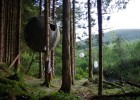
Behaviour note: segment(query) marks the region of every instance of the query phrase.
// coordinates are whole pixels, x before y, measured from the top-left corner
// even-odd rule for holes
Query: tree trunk
[[[71,72],[70,57],[70,0],[63,0],[63,16],[62,18],[63,26],[62,30],[63,28],[62,34],[63,32],[62,41],[62,85],[60,89],[62,91],[65,93],[70,93],[71,89]]]
[[[51,51],[51,66],[52,70],[51,74],[53,75],[51,75],[53,80],[54,76],[54,52],[56,51],[52,50]],[[52,16],[53,20],[55,17],[55,0],[53,0],[53,5]]]
[[[40,0],[39,7],[39,15],[42,15],[42,0]]]
[[[9,1],[5,0],[7,1],[4,1],[4,5],[5,9],[3,10],[5,10],[4,15],[4,31],[3,29],[4,33],[3,31],[4,35],[4,59],[3,57],[4,62],[7,62],[7,37],[8,31],[7,33],[8,27],[8,6],[6,5],[9,5]]]
[[[42,52],[39,52],[39,78],[42,78],[43,76],[43,72],[42,59]],[[39,15],[42,15],[42,0],[40,0],[40,4],[39,7],[40,7],[39,11]]]
[[[72,78],[71,82],[72,80],[72,85],[74,85],[74,71],[73,58],[73,34],[72,21],[72,16],[71,15],[70,21],[70,45],[71,59],[71,80]],[[70,16],[71,14],[72,14],[71,12]]]
[[[53,0],[53,5],[52,16],[53,20],[55,17],[55,4],[56,0]]]
[[[76,59],[75,55],[76,43],[76,39],[75,26],[75,0],[73,0],[73,61],[74,73],[74,77],[76,73]]]
[[[49,10],[50,4],[48,0],[45,0],[45,34],[46,46],[45,59],[45,86],[48,87],[50,86],[50,75],[48,70],[49,68],[50,58],[49,60],[50,55],[49,48],[49,18],[48,20],[49,14]]]
[[[99,84],[98,91],[98,95],[102,95],[103,79],[103,74],[102,61],[102,7],[101,0],[98,0],[97,3],[98,19],[98,25],[99,39]]]
[[[42,58],[42,52],[39,52],[39,78],[42,78],[43,76],[43,71]]]
[[[15,52],[16,56],[19,54],[20,50],[20,39],[21,25],[21,6],[22,0],[18,0],[17,3],[17,18],[16,29],[17,27],[16,32],[16,40],[15,45],[16,43],[16,50],[15,48],[16,54]],[[15,69],[18,70],[19,70],[18,66],[20,62],[20,57],[19,57],[16,62],[15,65]]]
[[[3,31],[4,33],[3,28],[3,17],[4,19],[3,14],[4,16],[3,12],[4,8],[3,10],[4,6],[4,1],[2,0],[0,0],[0,62],[3,62]]]
[[[14,59],[14,34],[15,36],[14,31],[14,27],[13,29],[15,22],[14,15],[14,11],[15,5],[14,0],[13,1],[12,3],[11,1],[10,17],[11,15],[10,20],[10,27],[9,25],[10,29],[10,33],[9,36],[10,34],[9,38],[10,36],[9,42],[10,40],[9,44],[10,46],[8,47],[10,47],[9,51],[10,55],[10,60],[9,58],[10,62],[10,65]]]
[[[92,63],[92,42],[91,29],[91,21],[90,8],[91,8],[90,5],[91,7],[90,0],[88,0],[88,24],[89,30],[88,28],[89,32],[89,78],[88,76],[89,80],[90,81],[91,81],[93,77]]]
[[[51,50],[51,70],[52,68],[51,75],[51,81],[54,77],[54,50]]]
[[[11,31],[10,33],[11,29],[10,30],[11,22],[11,1],[9,1],[8,12],[8,22],[7,33],[8,31],[7,36],[7,62],[10,63],[11,63],[10,60],[10,41],[11,41],[10,37]]]

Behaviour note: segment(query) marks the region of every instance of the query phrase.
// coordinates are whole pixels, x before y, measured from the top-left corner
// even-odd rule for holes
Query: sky
[[[140,5],[140,0],[130,0],[126,7],[126,9],[121,10],[118,12],[111,14],[110,20],[108,21],[103,21],[103,28],[105,29],[109,29],[104,32],[116,29],[140,29],[140,11],[139,13]],[[88,32],[88,28],[86,29],[77,28],[76,31],[77,34],[79,35],[76,35],[82,37],[82,36],[81,32],[82,34],[84,30],[87,34]],[[94,26],[96,27],[92,28],[92,32],[94,31],[95,32],[96,30],[96,33],[92,33],[94,34],[97,34],[98,30],[97,27],[99,26]],[[79,22],[83,23],[82,22],[86,24],[87,26],[87,23],[83,20]],[[82,39],[86,38],[88,37],[84,36],[83,37]]]
[[[118,12],[119,13],[112,14],[111,18],[108,24],[108,27],[112,27],[112,29],[125,29],[125,28],[129,29],[127,28],[131,29],[129,28],[136,29],[140,29],[140,11],[139,13],[140,5],[140,0],[131,0],[128,4],[126,8],[126,9],[123,10]]]

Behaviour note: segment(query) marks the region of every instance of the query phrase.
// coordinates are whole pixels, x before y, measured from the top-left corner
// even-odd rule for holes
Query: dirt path
[[[95,87],[95,84],[87,82],[87,81],[86,79],[82,79],[84,80],[75,81],[75,85],[72,85],[72,89],[71,92],[77,95],[83,100],[89,100],[90,97],[94,95],[92,94],[98,94],[96,93],[97,91],[97,84]],[[26,83],[38,91],[36,94],[40,92],[40,91],[44,91],[45,94],[48,95],[46,94],[51,94],[52,92],[56,92],[60,89],[61,85],[61,79],[57,78],[52,81],[51,84],[50,88],[44,87],[46,86],[41,86],[44,81],[43,79],[39,79],[32,77],[27,76],[23,79],[25,79],[25,83]]]

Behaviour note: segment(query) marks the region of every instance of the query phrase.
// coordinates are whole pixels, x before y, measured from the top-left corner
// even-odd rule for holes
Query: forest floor
[[[88,79],[75,80],[75,84],[71,86],[73,87],[72,88],[71,93],[76,94],[79,98],[80,96],[81,100],[90,100],[93,96],[97,96],[98,92],[98,82],[96,78],[91,82],[89,82]],[[34,78],[34,77],[25,76],[25,78],[24,78],[26,83],[38,91],[37,92],[38,95],[40,91],[43,91],[44,95],[50,95],[52,93],[58,92],[59,88],[60,90],[61,84],[61,78],[56,78],[51,81],[51,85],[50,88],[48,88],[44,86],[42,86],[42,85],[44,81],[43,79]],[[113,83],[109,83],[109,84],[104,83],[103,86],[103,95],[110,95],[119,94],[130,93],[136,91],[134,92],[139,91],[140,93],[140,89],[129,85],[127,84],[121,84],[120,86]],[[113,85],[115,86],[112,86]]]
[[[20,100],[21,100],[20,98],[23,98],[23,95],[27,97],[26,98],[30,97],[33,93],[34,97],[40,98],[51,95],[51,94],[56,93],[58,92],[61,86],[62,82],[62,81],[61,77],[58,77],[52,80],[51,83],[50,87],[48,88],[42,85],[44,81],[44,79],[40,79],[24,74],[19,74],[19,76],[22,76],[23,81],[16,81],[12,79],[9,78],[10,73],[0,67],[1,68],[0,71],[0,100],[11,100],[6,98],[12,98],[12,100]],[[73,94],[79,97],[80,99],[81,100],[90,100],[93,96],[97,96],[98,94],[98,77],[96,76],[94,76],[94,78],[92,82],[89,82],[88,79],[85,79],[75,80],[75,84],[71,86],[71,94]],[[134,93],[139,93],[138,95],[140,95],[140,89],[139,87],[129,85],[129,84],[117,82],[107,82],[104,80],[106,82],[103,82],[103,95],[111,95],[122,94],[131,93],[136,92]],[[136,100],[140,100],[140,97],[137,98],[139,99],[133,99]],[[115,100],[112,99],[107,99],[107,100]],[[20,99],[13,99],[14,98],[18,98]],[[105,98],[101,100],[106,100]],[[123,100],[125,99],[120,99],[119,100]],[[132,99],[127,99],[130,100]],[[67,100],[69,100],[68,98]]]
[[[93,84],[92,82],[88,82],[88,80],[87,79],[83,79],[81,80],[76,80],[74,85],[72,85],[72,88],[71,93],[75,94],[81,98],[82,99],[87,100],[85,99],[89,100],[93,94],[96,95],[97,95],[97,90],[98,90],[97,86],[98,88],[97,84]],[[49,88],[48,88],[44,86],[42,86],[42,85],[44,81],[43,79],[40,79],[32,77],[27,76],[23,79],[25,79],[25,83],[26,83],[35,89],[39,91],[37,92],[44,91],[45,94],[48,95],[52,93],[58,92],[61,86],[62,80],[61,82],[61,78],[56,78],[51,81],[51,84]]]

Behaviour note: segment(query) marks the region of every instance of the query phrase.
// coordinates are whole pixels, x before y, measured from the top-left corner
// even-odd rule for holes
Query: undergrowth
[[[41,99],[44,100],[81,100],[80,97],[79,97],[74,94],[70,93],[56,92],[52,92],[51,94]]]

